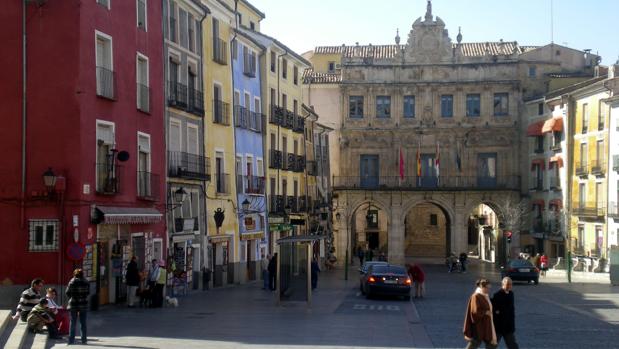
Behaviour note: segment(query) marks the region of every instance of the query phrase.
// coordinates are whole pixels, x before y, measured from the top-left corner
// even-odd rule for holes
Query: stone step
[[[12,319],[11,318],[11,312],[10,310],[0,309],[0,334],[4,331],[7,326]]]
[[[26,323],[19,320],[16,324],[11,333],[4,347],[6,349],[22,349],[22,345],[23,345],[29,332],[28,332]]]
[[[31,349],[46,349],[48,340],[48,335],[45,333],[37,333],[34,337],[33,343],[32,344]]]

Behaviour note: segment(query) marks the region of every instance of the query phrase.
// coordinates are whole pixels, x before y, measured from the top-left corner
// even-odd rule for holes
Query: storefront
[[[209,248],[209,254],[211,257],[209,264],[212,268],[212,282],[214,287],[220,287],[234,282],[234,272],[229,269],[232,264],[229,260],[229,256],[233,250],[233,235],[221,234],[219,235],[208,236],[210,245]]]
[[[146,277],[152,259],[162,260],[164,256],[164,247],[163,238],[155,232],[155,225],[161,221],[163,215],[155,209],[148,208],[112,207],[96,206],[92,214],[92,221],[96,226],[96,244],[86,246],[86,256],[83,263],[86,271],[86,277],[95,283],[95,292],[98,296],[95,300],[101,305],[111,303],[120,303],[125,301],[127,294],[125,280],[126,267],[132,256],[136,256],[139,271]]]
[[[252,232],[241,233],[240,238],[241,242],[242,258],[245,262],[245,281],[253,281],[260,277],[260,263],[261,255],[259,250],[260,246],[260,241],[264,239],[265,235],[263,231],[250,231]]]

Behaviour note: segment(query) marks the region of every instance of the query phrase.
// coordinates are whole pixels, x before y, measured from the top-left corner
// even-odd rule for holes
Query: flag
[[[421,141],[419,141],[419,143],[417,153],[417,157],[416,155],[417,161],[417,177],[421,177],[422,170],[421,166],[422,166],[421,162],[420,145]]]
[[[439,142],[437,142],[436,147],[435,166],[436,175],[437,179],[439,178],[440,162],[440,153]]]
[[[400,145],[399,158],[399,173],[401,181],[403,178],[404,180],[404,159],[403,152],[401,147]]]

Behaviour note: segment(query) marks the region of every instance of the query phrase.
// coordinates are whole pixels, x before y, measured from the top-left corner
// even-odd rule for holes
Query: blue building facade
[[[239,221],[240,239],[239,250],[240,254],[239,273],[242,282],[260,279],[260,260],[266,257],[266,250],[268,245],[266,239],[266,217],[267,207],[265,197],[265,171],[263,143],[264,139],[264,117],[262,113],[261,80],[259,65],[259,58],[264,49],[261,45],[239,31],[237,31],[232,53],[233,63],[234,115],[235,137],[235,170]]]

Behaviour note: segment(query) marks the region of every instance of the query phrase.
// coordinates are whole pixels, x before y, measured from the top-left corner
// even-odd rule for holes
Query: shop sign
[[[259,232],[243,233],[241,234],[240,239],[243,240],[253,240],[260,239],[264,238],[264,232],[260,231]]]
[[[272,231],[283,231],[292,230],[293,228],[293,226],[289,224],[271,224],[269,228],[271,232]]]
[[[284,222],[284,218],[282,217],[269,217],[268,220],[270,224],[283,224]]]

